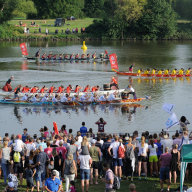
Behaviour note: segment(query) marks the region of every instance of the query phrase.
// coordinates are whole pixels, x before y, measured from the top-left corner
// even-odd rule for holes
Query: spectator
[[[102,119],[104,118],[100,118],[97,122],[94,123],[98,125],[98,132],[104,132],[104,127],[107,123]]]
[[[80,127],[80,132],[82,137],[85,136],[86,136],[87,131],[87,127],[85,127],[85,122],[82,122],[82,127]]]
[[[163,154],[165,151],[166,146],[169,150],[169,152],[171,152],[173,143],[173,140],[169,138],[169,134],[167,132],[164,136],[164,138],[165,139],[161,140],[161,144],[163,148]]]
[[[136,188],[135,184],[131,183],[129,186],[129,188],[130,192],[136,192]]]
[[[59,192],[60,191],[62,186],[61,185],[61,181],[57,178],[56,177],[56,172],[57,171],[53,170],[51,176],[51,178],[46,179],[45,185],[45,189],[48,191],[58,192],[57,191]]]
[[[49,30],[46,28],[45,32],[47,36],[49,34]]]
[[[89,154],[88,156],[87,154],[85,155],[82,153],[81,153],[78,158],[78,162],[80,165],[80,170],[81,182],[81,186],[82,192],[84,192],[84,184],[86,184],[86,192],[90,191],[89,190],[89,186],[90,174],[90,169],[92,162],[92,160]]]
[[[191,123],[186,119],[186,117],[185,116],[181,116],[179,123],[180,125],[180,133],[182,133],[185,129],[187,132],[188,128],[187,125]]]
[[[27,131],[28,131],[26,127],[25,129],[24,127],[22,136],[22,140],[25,144],[26,139],[28,135]]]
[[[67,156],[67,158],[64,163],[63,167],[65,180],[66,182],[66,186],[65,184],[66,190],[65,188],[66,192],[69,191],[69,182],[74,181],[75,176],[77,176],[77,170],[75,160],[73,158],[73,154],[71,153],[70,152]]]
[[[26,172],[26,176],[27,188],[27,192],[30,190],[33,191],[34,187],[34,183],[33,178],[36,172],[36,171],[34,168],[35,172],[34,170],[33,172],[32,165],[28,164],[27,167]]]
[[[104,171],[106,172],[105,175],[105,179],[102,180],[105,182],[105,192],[115,192],[115,190],[113,188],[114,176],[113,172],[110,168],[110,165],[106,163],[104,163],[103,166]]]
[[[169,191],[170,187],[170,179],[169,177],[170,165],[172,157],[170,153],[169,154],[169,150],[168,147],[165,147],[165,153],[163,153],[160,157],[161,166],[160,171],[160,181],[161,191],[163,191],[163,183],[166,182],[167,182],[167,191]]]

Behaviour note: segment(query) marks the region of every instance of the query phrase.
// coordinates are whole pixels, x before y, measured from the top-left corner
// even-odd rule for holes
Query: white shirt
[[[52,99],[52,102],[58,102],[58,101],[54,96]]]
[[[21,98],[21,101],[27,101],[28,97],[29,96],[25,95]]]
[[[80,169],[90,169],[89,160],[91,159],[90,155],[79,155],[80,165]]]
[[[139,145],[139,151],[138,156],[142,155],[143,156],[147,156],[147,153],[148,145],[149,144],[145,143],[143,148],[141,145],[141,142]]]
[[[43,102],[47,102],[48,98],[46,97],[47,96],[43,97],[41,101]]]
[[[72,101],[76,101],[76,97],[74,95],[72,98]]]
[[[37,102],[37,100],[35,96],[31,99],[31,102]]]
[[[173,143],[173,140],[168,138],[169,139],[165,139],[161,140],[161,145],[163,145],[163,153],[165,153],[165,149],[167,146],[169,150],[167,151],[171,152]]]
[[[32,150],[35,151],[36,149],[36,147],[34,143],[28,143],[25,145],[26,151],[27,149],[26,156],[29,156],[30,154],[31,149]]]
[[[110,101],[115,100],[115,97],[113,93],[112,93],[108,96],[107,100]]]
[[[102,95],[99,97],[99,101],[106,101],[106,97],[105,99],[104,95]]]
[[[95,101],[95,98],[92,94],[89,99],[90,102],[91,100],[91,102]]]
[[[120,143],[115,141],[116,142],[111,143],[110,148],[112,148],[113,152],[113,158],[117,159],[118,157],[118,153],[117,155],[118,151],[118,150]],[[124,147],[122,144],[121,146],[124,148]]]
[[[80,101],[85,101],[86,99],[85,95],[83,95],[80,97]]]
[[[61,98],[61,102],[68,102],[68,100],[66,96],[64,96]]]
[[[135,92],[135,89],[134,91],[133,87],[128,88],[130,87],[127,88],[129,92]]]
[[[18,139],[16,141],[15,139],[14,147],[14,151],[21,152],[24,146],[24,144],[22,140]]]
[[[157,156],[157,154],[156,150],[158,147],[155,143],[153,148],[152,145],[149,145],[148,147],[150,151],[149,157],[150,156]]]

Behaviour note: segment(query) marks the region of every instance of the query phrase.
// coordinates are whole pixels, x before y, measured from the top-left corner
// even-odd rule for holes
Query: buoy
[[[85,45],[85,41],[83,41],[83,46],[80,48],[83,49],[84,51],[87,50],[87,46]]]

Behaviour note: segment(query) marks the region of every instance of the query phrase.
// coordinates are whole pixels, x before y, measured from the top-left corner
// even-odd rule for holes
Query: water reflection
[[[143,105],[139,104],[127,104],[125,105],[101,105],[81,106],[77,106],[79,107],[74,106],[70,107],[48,106],[43,107],[39,106],[31,107],[23,107],[15,106],[14,109],[14,114],[19,122],[20,123],[22,123],[22,115],[24,119],[24,116],[35,115],[46,114],[47,116],[51,116],[51,114],[69,114],[74,113],[78,115],[81,114],[87,115],[91,112],[94,114],[99,114],[101,110],[104,113],[110,115],[118,116],[120,115],[127,116],[129,122],[133,120],[133,117],[136,113],[136,109],[139,108],[147,109],[147,107]]]

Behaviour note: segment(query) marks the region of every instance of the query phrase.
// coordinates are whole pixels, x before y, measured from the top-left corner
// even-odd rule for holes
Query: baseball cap
[[[56,171],[54,169],[52,172],[52,176],[56,176]]]
[[[128,141],[129,139],[129,137],[125,137],[125,140]]]
[[[96,140],[94,139],[92,139],[91,143],[94,144],[96,143]]]

